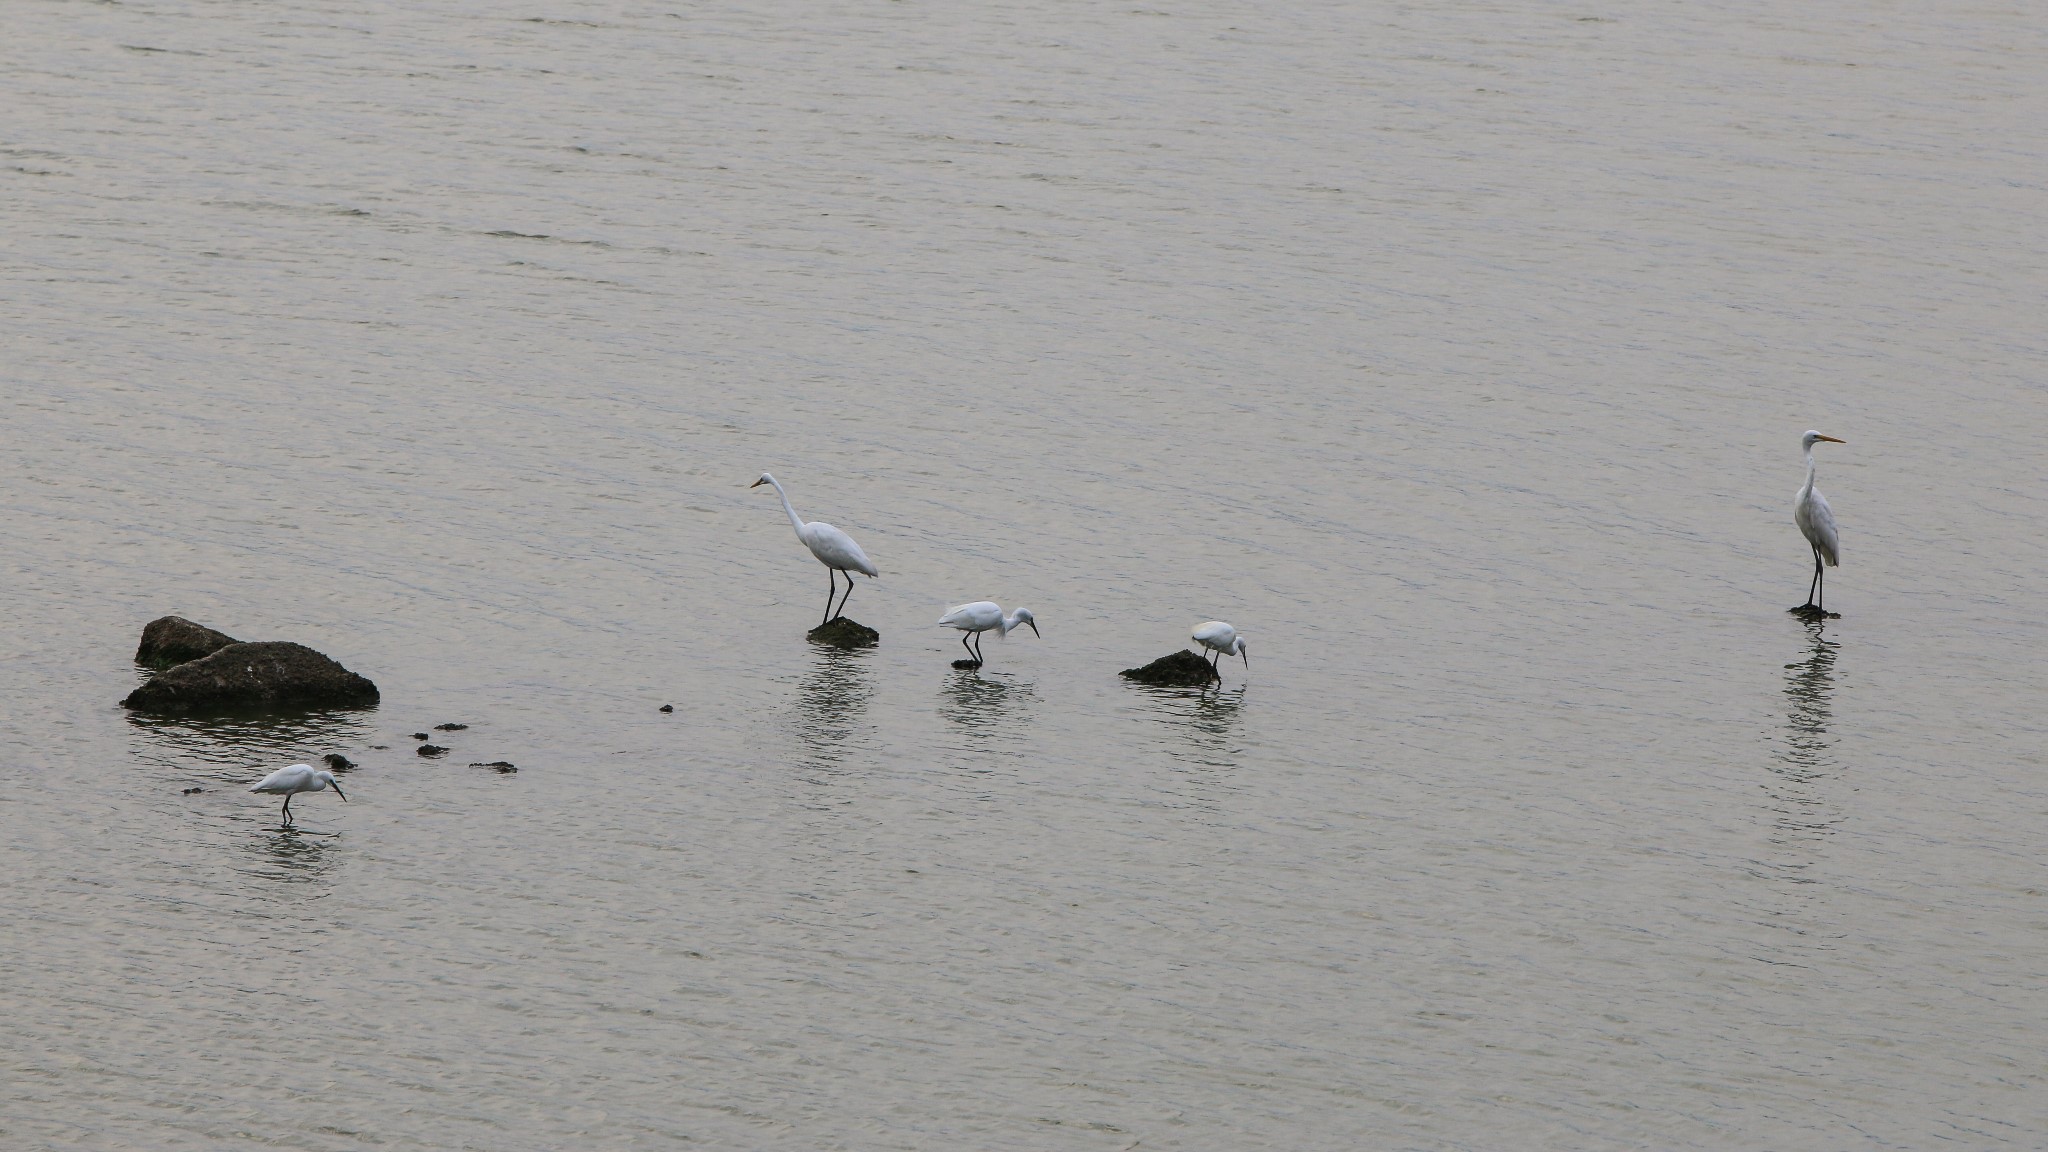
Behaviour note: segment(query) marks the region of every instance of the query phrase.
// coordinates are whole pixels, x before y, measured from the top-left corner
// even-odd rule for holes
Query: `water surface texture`
[[[0,562],[9,636],[0,669],[0,1142],[12,1149],[1665,1149],[2038,1148],[2048,1141],[2048,804],[2043,345],[2048,31],[2027,5],[1021,3],[477,0],[11,0],[0,15]],[[119,709],[139,628],[163,613],[324,650],[383,688],[379,710],[291,719],[138,719]],[[756,476],[766,468],[876,560],[847,609],[884,639],[855,654],[809,647],[827,583]],[[1788,617],[1810,574],[1789,510],[1808,427],[1844,534],[1825,627]],[[1151,692],[1117,680],[1213,617],[1235,622],[1253,648],[1211,692]],[[982,597],[1032,608],[1045,635],[986,640],[987,668],[956,672],[943,610]],[[361,764],[278,833],[276,801],[240,791],[268,769],[334,750]],[[429,761],[406,734],[466,722]]]

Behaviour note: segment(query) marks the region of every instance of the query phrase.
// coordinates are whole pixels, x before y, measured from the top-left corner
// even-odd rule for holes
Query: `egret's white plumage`
[[[347,799],[332,771],[313,769],[311,765],[301,763],[274,771],[249,788],[250,793],[284,794],[285,798],[282,813],[283,821],[288,824],[292,821],[289,809],[292,796],[304,792],[317,792],[332,787],[345,803]]]
[[[983,662],[979,646],[979,634],[991,630],[999,630],[999,638],[1006,638],[1009,631],[1021,625],[1028,625],[1036,635],[1043,636],[1036,628],[1034,615],[1026,608],[1017,608],[1006,617],[997,602],[983,601],[955,606],[939,619],[938,624],[955,628],[962,632],[961,642],[968,650],[971,661],[978,666]],[[974,642],[969,644],[970,635]]]
[[[1824,566],[1839,566],[1839,535],[1831,507],[1815,486],[1814,445],[1819,442],[1846,443],[1840,439],[1810,430],[1801,438],[1806,464],[1806,480],[1795,496],[1793,519],[1812,549],[1815,560],[1815,571],[1806,604],[1792,610],[1796,612],[1824,611]]]
[[[1241,655],[1248,670],[1248,644],[1230,623],[1219,621],[1209,621],[1196,626],[1191,637],[1197,643],[1217,654],[1212,660],[1212,666],[1223,655]]]
[[[795,530],[797,537],[828,570],[828,598],[825,622],[829,623],[837,614],[832,607],[832,600],[837,591],[835,572],[848,572],[848,587],[838,606],[842,610],[852,588],[851,572],[859,572],[873,578],[879,575],[877,568],[853,539],[835,526],[822,522],[804,522],[795,511],[783,487],[771,474],[764,472],[750,488],[766,484],[773,486]]]

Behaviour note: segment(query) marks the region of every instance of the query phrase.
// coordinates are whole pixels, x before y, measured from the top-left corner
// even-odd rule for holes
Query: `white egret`
[[[1212,670],[1222,655],[1232,654],[1241,655],[1248,670],[1248,644],[1230,623],[1219,621],[1209,621],[1196,626],[1191,637],[1194,641],[1217,654],[1211,661]]]
[[[1824,566],[1839,566],[1839,537],[1833,513],[1826,499],[1815,487],[1814,445],[1818,442],[1847,443],[1837,438],[1809,429],[1802,438],[1806,467],[1806,480],[1795,496],[1793,518],[1812,549],[1815,566],[1806,604],[1789,610],[1796,613],[1824,613]]]
[[[282,813],[284,823],[288,825],[293,822],[289,810],[292,796],[304,792],[317,792],[332,787],[345,803],[346,797],[332,771],[316,771],[308,764],[302,763],[283,768],[269,774],[249,789],[251,793],[283,794],[285,798]]]
[[[839,614],[832,607],[833,596],[837,593],[836,572],[848,572],[848,585],[845,596],[840,598],[839,607],[842,611],[853,585],[851,574],[858,571],[872,578],[879,576],[877,568],[853,539],[838,528],[823,522],[804,522],[794,510],[782,486],[771,474],[764,472],[749,488],[767,484],[774,487],[799,539],[828,570],[828,593],[827,610],[823,623],[828,623]]]
[[[962,631],[961,643],[968,651],[971,665],[978,668],[983,662],[979,644],[980,634],[989,630],[999,630],[999,638],[1006,638],[1009,631],[1021,625],[1028,625],[1036,635],[1043,636],[1036,627],[1034,615],[1026,608],[1017,608],[1006,617],[996,602],[983,601],[966,604],[951,608],[937,623]],[[969,644],[970,635],[974,644]]]

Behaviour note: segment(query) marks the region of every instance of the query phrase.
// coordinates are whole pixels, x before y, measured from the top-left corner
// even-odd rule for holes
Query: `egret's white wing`
[[[967,630],[985,630],[1001,620],[1001,609],[995,602],[984,601],[962,604],[948,610],[937,623]]]
[[[1839,538],[1837,526],[1830,506],[1825,498],[1817,489],[1812,489],[1795,506],[1795,522],[1811,545],[1819,552],[1824,563],[1830,566],[1839,566]]]
[[[829,567],[844,571],[857,571],[873,577],[879,575],[877,568],[852,538],[834,526],[821,522],[812,522],[805,525],[803,541],[820,561]]]
[[[248,790],[253,793],[269,792],[274,793],[304,790],[304,786],[312,778],[313,770],[309,764],[299,764],[279,769],[267,775]]]

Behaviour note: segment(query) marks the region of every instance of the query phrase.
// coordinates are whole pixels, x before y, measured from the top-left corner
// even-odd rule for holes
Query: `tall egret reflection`
[[[1808,640],[1803,659],[1785,666],[1784,696],[1786,712],[1782,733],[1764,788],[1771,823],[1766,835],[1774,857],[1766,863],[1772,874],[1795,884],[1813,883],[1809,873],[1821,846],[1832,835],[1844,814],[1831,797],[1831,783],[1840,773],[1834,756],[1833,713],[1838,645],[1826,638],[1824,624],[1816,618],[1807,625]]]
[[[808,766],[819,768],[835,768],[845,756],[848,745],[873,729],[864,717],[874,692],[865,651],[822,647],[815,650],[812,669],[799,682],[794,720],[797,737],[808,753]]]

